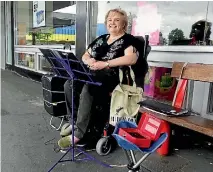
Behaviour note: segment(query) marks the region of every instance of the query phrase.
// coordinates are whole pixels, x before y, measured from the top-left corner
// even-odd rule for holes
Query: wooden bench
[[[195,114],[191,112],[189,112],[189,116],[177,117],[167,117],[156,111],[154,113],[153,111],[143,107],[141,107],[140,110],[141,113],[146,112],[150,113],[154,115],[158,118],[166,121],[172,124],[173,124],[190,129],[208,136],[213,137],[213,120],[208,119],[204,118],[200,115]],[[181,76],[181,79],[188,80],[200,81],[205,82],[213,82],[213,65],[201,64],[192,64],[188,63],[184,68],[184,63],[179,62],[175,62],[172,68],[172,72],[171,76],[176,78],[180,78],[178,77]],[[178,86],[177,89],[179,89]]]

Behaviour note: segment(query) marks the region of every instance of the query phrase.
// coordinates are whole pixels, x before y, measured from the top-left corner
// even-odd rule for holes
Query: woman
[[[90,112],[94,101],[94,97],[100,95],[99,97],[103,100],[108,99],[109,95],[113,90],[119,82],[118,70],[120,66],[121,67],[128,66],[135,65],[138,59],[137,42],[133,36],[126,33],[128,22],[127,15],[125,11],[118,9],[113,9],[108,12],[105,17],[105,24],[109,33],[101,36],[94,40],[89,46],[82,58],[83,63],[87,65],[93,72],[95,77],[98,81],[102,82],[102,86],[97,86],[85,84],[83,87],[80,97],[79,106],[77,115],[76,128],[74,134],[74,144],[78,143],[83,137],[87,130],[91,116]],[[57,144],[62,148],[66,148],[70,146],[72,142],[72,136],[70,135],[60,139]]]

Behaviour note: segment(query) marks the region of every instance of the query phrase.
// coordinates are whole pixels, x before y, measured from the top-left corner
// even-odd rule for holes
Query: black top
[[[135,74],[137,87],[138,86],[144,87],[143,86],[143,82],[145,75],[147,71],[147,63],[145,59],[143,58],[144,46],[144,42],[142,42],[137,39],[133,36],[129,34],[125,33],[124,35],[110,44],[107,43],[108,37],[109,39],[109,34],[106,34],[99,37],[94,40],[88,47],[88,49],[91,48],[91,50],[89,53],[92,57],[96,59],[96,60],[105,61],[117,58],[125,55],[124,54],[125,49],[129,47],[129,46],[133,46],[133,51],[135,51],[138,55],[139,56],[136,64],[131,66]],[[95,71],[94,74],[100,77],[100,80],[105,80],[105,75],[110,76],[111,79],[115,77],[116,86],[119,83],[118,72],[119,67],[113,67],[115,68],[105,69],[101,71]],[[123,71],[125,74],[129,74],[129,67],[125,66],[121,67],[120,67]],[[124,83],[126,83],[126,77],[124,77]],[[130,81],[131,85],[132,81]]]
[[[109,36],[109,34],[105,34],[95,39],[88,47],[88,49],[91,48],[91,53],[89,52],[91,56],[95,58],[96,60],[105,61],[124,56],[124,50],[130,46],[134,46],[133,43],[133,36],[129,34],[125,34],[121,37],[110,44],[107,43]]]

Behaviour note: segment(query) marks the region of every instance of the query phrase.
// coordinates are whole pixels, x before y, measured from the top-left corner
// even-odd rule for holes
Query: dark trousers
[[[79,100],[80,96],[83,86],[83,84],[75,81],[74,80],[73,85],[71,80],[67,80],[64,85],[65,99],[66,103],[67,111],[68,118],[71,118],[72,114],[71,111],[72,113],[72,89],[74,89],[73,94],[73,105],[74,109],[73,107],[74,117],[74,123],[76,122],[78,109],[79,104]]]
[[[84,83],[80,96],[78,91],[82,89],[78,87],[76,83],[72,85],[71,81],[66,81],[65,85],[64,85],[66,101],[67,105],[67,111],[68,115],[71,115],[72,99],[71,101],[72,91],[72,86],[74,89],[74,100],[73,104],[74,108],[74,118],[76,126],[74,133],[74,134],[77,138],[82,139],[85,134],[89,128],[89,127],[93,127],[96,126],[98,130],[102,130],[104,127],[105,122],[107,121],[109,117],[110,99],[109,93],[111,92],[109,90],[105,85],[101,86],[97,86],[86,84],[85,85]],[[96,113],[99,112],[101,113]]]

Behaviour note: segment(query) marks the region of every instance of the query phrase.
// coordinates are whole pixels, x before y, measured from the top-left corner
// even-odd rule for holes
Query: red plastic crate
[[[123,137],[124,137],[129,141],[133,143],[139,147],[144,148],[149,148],[152,142],[158,139],[161,133],[162,125],[162,121],[159,119],[149,114],[145,113],[144,113],[141,118],[137,128],[120,128],[118,134]]]
[[[123,137],[124,137],[129,141],[133,143],[139,147],[143,148],[147,148],[150,147],[152,140],[149,138],[144,137],[140,131],[140,130],[132,128],[121,128],[120,127],[119,132],[118,134],[122,136]]]

